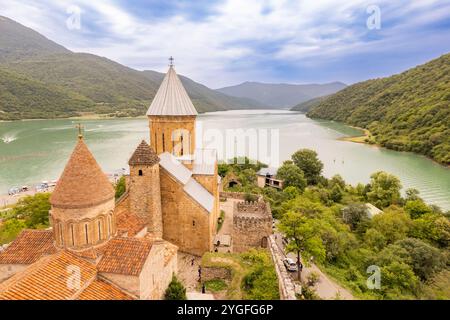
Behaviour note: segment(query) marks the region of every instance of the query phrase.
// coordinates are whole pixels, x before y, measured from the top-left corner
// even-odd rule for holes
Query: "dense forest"
[[[410,151],[425,155],[445,165],[450,165],[450,53],[430,62],[407,71],[401,74],[385,78],[366,81],[351,86],[327,98],[314,106],[308,114],[308,117],[340,121],[352,125],[368,129],[374,137],[374,141],[384,147],[400,151]]]
[[[286,248],[292,251],[299,250],[306,265],[313,255],[315,264],[330,277],[351,291],[356,299],[450,299],[450,212],[444,212],[438,207],[426,204],[416,189],[407,189],[404,198],[400,193],[402,186],[398,178],[386,172],[375,172],[368,184],[348,185],[339,174],[327,180],[322,174],[323,165],[314,151],[305,149],[293,154],[291,160],[284,163],[277,172],[277,177],[284,180],[283,190],[278,190],[270,187],[258,188],[255,173],[264,165],[260,163],[251,164],[248,158],[245,165],[230,164],[220,165],[219,172],[226,182],[229,176],[241,183],[225,190],[246,193],[249,201],[254,194],[261,194],[271,205],[273,215],[278,221],[277,228],[286,235],[289,242]],[[380,287],[369,287],[367,283],[368,277],[374,272],[369,270],[378,270],[381,275]],[[375,215],[369,215],[366,203],[371,203],[383,211]],[[303,299],[320,299],[313,287]]]

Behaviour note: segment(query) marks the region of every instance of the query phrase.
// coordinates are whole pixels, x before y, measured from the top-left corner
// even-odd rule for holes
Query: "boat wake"
[[[16,138],[18,137],[11,135],[5,135],[1,137],[1,140],[6,144],[8,144],[18,139]]]

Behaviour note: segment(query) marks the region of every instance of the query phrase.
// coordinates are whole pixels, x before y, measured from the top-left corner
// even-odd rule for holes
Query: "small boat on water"
[[[8,144],[14,141],[15,139],[16,141],[16,138],[12,136],[4,136],[0,139],[6,144]]]

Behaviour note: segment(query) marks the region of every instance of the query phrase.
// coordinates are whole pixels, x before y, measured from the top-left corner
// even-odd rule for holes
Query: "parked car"
[[[283,261],[283,262],[285,266],[288,271],[294,272],[298,271],[298,268],[296,263],[290,258],[285,258]]]

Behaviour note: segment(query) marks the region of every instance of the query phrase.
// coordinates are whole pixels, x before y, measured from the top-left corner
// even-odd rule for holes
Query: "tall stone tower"
[[[189,163],[193,156],[195,148],[195,123],[197,112],[175,71],[172,60],[167,73],[162,83],[149,108],[147,114],[149,121],[151,146],[157,154],[167,152],[171,153],[185,163]]]
[[[161,202],[160,185],[159,158],[152,148],[143,140],[133,154],[129,161],[130,171],[129,193],[130,203],[130,211],[140,217],[148,220],[148,231],[157,237],[162,238],[163,234],[163,228]]]
[[[84,142],[81,134],[74,150],[62,174],[50,199],[51,206],[50,215],[56,245],[61,248],[65,248],[74,251],[82,251],[101,245],[116,235],[116,228],[114,211],[115,205],[114,188],[103,172]]]

